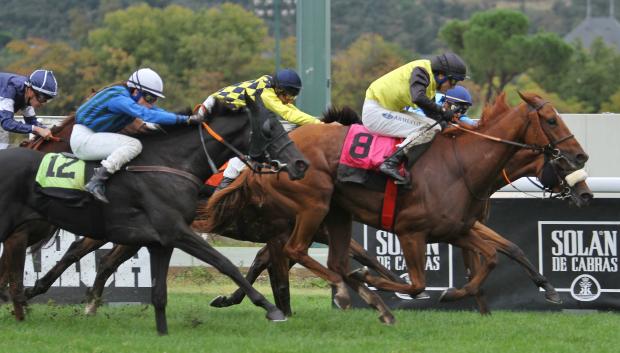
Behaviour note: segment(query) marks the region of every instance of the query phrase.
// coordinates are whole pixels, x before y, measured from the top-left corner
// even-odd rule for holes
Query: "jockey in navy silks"
[[[70,142],[72,150],[77,157],[84,160],[101,160],[101,167],[95,169],[95,173],[84,188],[101,202],[108,202],[105,193],[105,181],[125,164],[140,154],[143,146],[140,141],[133,137],[118,133],[122,129],[140,119],[144,121],[147,127],[155,128],[157,124],[165,125],[184,124],[197,124],[203,121],[199,115],[188,116],[173,114],[154,105],[158,98],[166,98],[163,94],[163,81],[157,73],[149,68],[142,68],[133,73],[125,83],[109,86],[98,92],[79,107],[76,113],[76,123],[73,129]]]
[[[446,53],[434,57],[430,60],[416,60],[402,66],[388,73],[371,83],[367,90],[362,112],[362,122],[372,132],[382,135],[406,138],[409,147],[431,141],[434,136],[442,127],[435,122],[451,121],[453,117],[453,112],[444,110],[434,102],[436,91],[444,93],[466,78],[466,66],[463,60],[457,55],[453,53]],[[406,183],[406,178],[400,174],[398,168],[405,156],[405,148],[399,148],[395,153],[386,159],[380,167],[380,171],[394,179],[399,183]],[[420,114],[403,110],[408,106],[421,109],[425,114]]]
[[[40,69],[34,71],[27,77],[11,73],[0,73],[0,125],[4,131],[0,130],[0,144],[8,144],[8,134],[3,131],[25,134],[33,133],[42,137],[47,138],[51,136],[51,131],[43,126],[38,122],[36,117],[35,108],[39,108],[57,95],[57,82],[52,71]],[[25,122],[23,123],[14,119],[14,114],[21,110]]]

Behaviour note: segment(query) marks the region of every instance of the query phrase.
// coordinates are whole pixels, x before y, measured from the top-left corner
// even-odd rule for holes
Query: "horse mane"
[[[229,116],[238,114],[242,111],[246,109],[245,107],[237,107],[224,101],[220,99],[215,99],[215,102],[210,111],[206,116],[207,120],[214,116]]]
[[[238,214],[239,210],[245,207],[250,202],[250,192],[248,184],[248,180],[250,173],[246,172],[240,175],[237,180],[227,187],[214,193],[205,205],[203,204],[197,208],[197,218],[201,223],[201,229],[205,232],[217,232],[217,230],[227,226],[236,218],[232,215]]]
[[[478,128],[481,128],[490,123],[491,120],[507,111],[511,108],[508,104],[506,98],[506,93],[502,91],[496,98],[494,104],[487,104],[484,108],[480,119],[478,124]]]
[[[323,115],[322,121],[325,123],[337,122],[343,125],[348,126],[354,124],[361,124],[362,122],[358,114],[354,110],[347,106],[345,106],[342,108],[338,108],[332,105]]]

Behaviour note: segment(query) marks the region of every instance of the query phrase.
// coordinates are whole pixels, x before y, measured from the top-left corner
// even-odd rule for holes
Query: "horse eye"
[[[553,126],[557,125],[557,121],[556,118],[551,118],[547,120],[548,124],[553,125]]]

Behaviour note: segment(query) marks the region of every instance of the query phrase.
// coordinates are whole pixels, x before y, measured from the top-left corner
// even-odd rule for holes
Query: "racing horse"
[[[535,94],[520,94],[523,103],[491,119],[485,116],[477,134],[439,135],[411,170],[411,188],[397,200],[394,230],[400,240],[411,282],[407,284],[386,280],[380,281],[380,289],[396,291],[414,296],[425,289],[424,264],[425,246],[427,242],[447,242],[483,256],[484,264],[463,288],[447,290],[442,296],[442,300],[454,300],[479,293],[480,286],[496,263],[496,246],[471,230],[484,208],[485,200],[493,192],[497,175],[519,148],[533,149],[539,154],[552,156],[552,168],[563,178],[581,169],[588,157],[551,104]],[[356,184],[335,182],[336,172],[343,141],[347,131],[346,127],[321,125],[297,129],[290,134],[312,164],[304,181],[294,184],[284,179],[262,176],[260,194],[256,195],[257,187],[247,188],[249,177],[237,181],[222,192],[222,197],[214,196],[209,203],[223,202],[210,215],[210,224],[205,230],[214,231],[230,222],[229,211],[241,209],[251,202],[257,202],[263,208],[295,220],[292,234],[283,249],[289,258],[301,264],[328,282],[334,289],[334,300],[338,306],[345,308],[350,305],[350,299],[344,283],[349,269],[347,251],[350,240],[352,218],[380,229],[379,218],[384,193],[368,190]],[[328,269],[307,255],[307,250],[322,221],[327,226],[329,233],[339,235],[330,237]],[[577,204],[585,204],[589,196],[586,192],[575,194]],[[365,281],[374,285],[372,275],[362,275]]]
[[[0,240],[4,242],[14,231],[27,222],[44,220],[76,234],[127,245],[147,246],[151,256],[151,272],[153,277],[152,302],[155,310],[156,326],[158,334],[167,334],[168,330],[165,312],[167,297],[166,277],[173,248],[178,248],[210,264],[244,288],[254,304],[265,309],[269,320],[280,321],[285,319],[283,313],[269,302],[246,281],[235,266],[190,229],[189,225],[194,217],[201,182],[213,173],[212,164],[221,164],[236,155],[245,160],[246,153],[258,160],[264,160],[266,153],[274,159],[273,164],[286,171],[291,180],[302,179],[309,164],[292,143],[274,115],[258,102],[247,100],[247,109],[234,111],[220,105],[208,117],[209,126],[200,125],[197,129],[186,127],[169,127],[166,133],[140,137],[145,151],[128,165],[135,171],[127,169],[110,179],[107,194],[111,201],[110,206],[92,202],[83,209],[71,208],[54,199],[42,197],[36,190],[34,178],[44,153],[27,149],[11,149],[0,152],[0,162],[4,167],[0,176],[14,182],[0,185],[0,205],[5,210],[0,218]]]

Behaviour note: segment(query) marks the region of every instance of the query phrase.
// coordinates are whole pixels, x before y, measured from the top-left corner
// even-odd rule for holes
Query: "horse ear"
[[[524,93],[518,90],[517,91],[517,92],[522,100],[528,104],[530,105],[534,105],[534,95],[530,93]]]
[[[245,91],[244,89],[244,93],[243,93],[246,106],[246,108],[250,110],[252,112],[257,112],[258,110],[257,102],[254,101],[249,95],[246,89]],[[258,99],[259,99],[259,97],[255,98]]]

